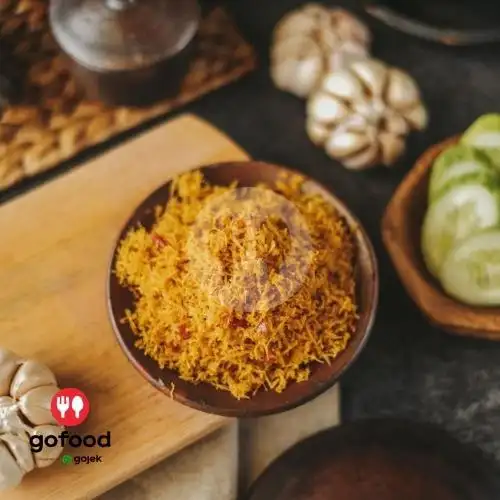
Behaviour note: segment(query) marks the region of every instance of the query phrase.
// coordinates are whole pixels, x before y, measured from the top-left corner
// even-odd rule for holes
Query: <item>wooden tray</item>
[[[435,145],[430,148],[417,160],[416,164],[399,185],[387,207],[382,220],[382,238],[403,285],[410,296],[431,324],[452,334],[475,337],[500,341],[500,308],[474,307],[462,303],[447,295],[438,282],[427,270],[420,249],[420,233],[427,206],[427,196],[430,168],[440,153],[458,141],[459,135]]]
[[[148,133],[30,193],[0,207],[0,338],[2,346],[46,363],[56,372],[61,386],[78,387],[89,396],[92,409],[89,419],[79,432],[99,434],[111,430],[112,448],[89,450],[103,455],[103,463],[77,466],[58,463],[47,469],[29,474],[18,490],[0,494],[0,500],[89,500],[163,459],[225,423],[226,419],[201,413],[178,404],[148,385],[129,363],[116,342],[108,317],[105,298],[106,276],[113,245],[120,229],[135,207],[152,191],[176,173],[207,163],[247,159],[246,154],[220,132],[193,116],[183,116]],[[89,451],[68,447],[68,454],[85,455]]]
[[[14,47],[19,58],[29,69],[22,104],[0,111],[0,190],[9,187],[23,179],[52,168],[86,149],[155,117],[166,113],[213,90],[231,82],[255,68],[255,55],[253,49],[239,33],[230,17],[220,8],[213,9],[203,20],[197,38],[196,53],[178,95],[148,108],[110,107],[100,103],[85,100],[77,89],[74,79],[68,74],[57,46],[51,35],[47,19],[48,0],[0,0],[0,37]]]

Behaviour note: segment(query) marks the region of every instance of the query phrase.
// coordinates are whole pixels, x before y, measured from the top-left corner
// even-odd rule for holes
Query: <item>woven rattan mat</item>
[[[255,54],[252,47],[244,40],[235,27],[233,22],[223,9],[217,8],[209,13],[202,22],[198,36],[197,51],[178,95],[146,109],[106,106],[102,103],[86,101],[80,94],[71,75],[66,71],[60,54],[50,32],[47,19],[47,0],[0,0],[0,36],[16,47],[16,52],[29,67],[25,94],[22,105],[7,107],[0,115],[0,189],[4,190],[22,180],[52,168],[87,148],[93,146],[154,117],[164,114],[221,86],[235,80],[255,67]]]

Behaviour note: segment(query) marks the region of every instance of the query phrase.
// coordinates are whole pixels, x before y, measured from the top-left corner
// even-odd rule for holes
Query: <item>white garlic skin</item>
[[[51,385],[56,386],[57,382],[55,377],[51,370],[46,366],[36,361],[30,360],[24,362],[16,373],[12,381],[10,389],[10,394],[16,399],[22,396],[32,389],[38,387]]]
[[[45,446],[42,451],[34,456],[36,467],[41,468],[47,467],[54,463],[60,455],[63,449],[59,440],[54,448]],[[42,425],[36,427],[31,435],[37,435],[45,437],[49,435],[59,436],[64,429],[64,428],[57,425]]]
[[[10,452],[4,443],[0,443],[0,491],[11,489],[19,486],[25,474],[25,473],[14,457]]]
[[[57,436],[65,429],[57,424],[51,412],[50,407],[52,398],[59,390],[56,379],[52,371],[46,366],[36,361],[26,360],[7,350],[0,348],[0,490],[14,488],[20,484],[25,474],[36,468],[46,467],[52,464],[58,457],[62,451],[61,446],[45,449],[40,453],[33,453],[31,449],[30,436],[52,434]]]
[[[338,49],[333,51],[328,55],[326,71],[330,72],[339,71],[346,69],[354,63],[368,59],[370,56],[369,50],[367,46],[353,41],[346,41],[341,44]]]
[[[324,148],[329,156],[341,162],[347,169],[362,170],[379,165],[393,166],[405,151],[405,141],[410,130],[422,130],[427,126],[428,118],[426,109],[422,102],[419,89],[412,77],[400,69],[391,67],[373,58],[354,63],[344,70],[330,72],[324,76],[316,91],[308,98],[307,109],[306,131],[313,143]]]
[[[277,24],[273,33],[271,48],[271,77],[276,87],[302,98],[308,97],[317,87],[326,72],[345,68],[354,62],[366,59],[369,54],[369,47],[371,43],[371,34],[364,24],[346,10],[338,8],[330,8],[314,3],[310,3],[285,15]]]
[[[0,396],[5,396],[9,395],[9,393],[11,382],[18,367],[22,362],[21,358],[12,352],[8,350],[4,349],[0,349]]]
[[[307,97],[317,86],[323,73],[324,63],[319,49],[312,41],[307,39],[303,40],[292,38],[285,41],[281,44],[276,46],[271,56],[271,76],[277,88],[303,98]],[[296,46],[300,43],[300,47]]]
[[[29,436],[26,432],[15,434],[9,434],[1,435],[0,439],[7,447],[24,473],[32,471],[35,467],[35,462],[31,448]]]

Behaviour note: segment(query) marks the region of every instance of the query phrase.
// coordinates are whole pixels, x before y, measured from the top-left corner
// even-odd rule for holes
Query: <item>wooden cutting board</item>
[[[50,366],[56,373],[61,387],[77,387],[88,395],[91,406],[90,419],[77,431],[82,434],[100,434],[110,430],[112,436],[110,448],[82,449],[67,448],[66,452],[73,455],[100,454],[104,463],[81,465],[57,463],[47,469],[29,473],[18,489],[0,494],[0,500],[64,500],[91,499],[183,448],[227,422],[224,418],[204,414],[179,405],[149,386],[128,362],[115,340],[108,318],[105,296],[106,273],[115,239],[120,229],[136,205],[153,190],[175,174],[206,163],[248,158],[242,150],[216,129],[197,118],[186,115],[165,124],[52,182],[0,208],[0,344],[24,356],[36,358]]]

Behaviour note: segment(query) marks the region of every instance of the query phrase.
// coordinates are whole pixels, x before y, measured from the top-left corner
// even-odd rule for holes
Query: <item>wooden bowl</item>
[[[468,306],[457,301],[447,295],[435,278],[430,275],[424,263],[420,248],[420,232],[427,205],[427,196],[430,168],[438,155],[446,148],[458,142],[459,137],[454,137],[432,147],[419,158],[415,166],[405,178],[397,189],[385,212],[382,223],[382,232],[383,240],[403,284],[410,296],[432,324],[450,333],[494,340],[500,340],[500,309]]]
[[[493,459],[478,448],[458,441],[445,430],[432,424],[399,419],[382,418],[353,421],[318,433],[298,443],[272,462],[252,486],[245,500],[379,500],[397,499],[414,500],[497,500],[500,494],[499,469]]]
[[[108,306],[113,327],[119,343],[129,360],[147,381],[166,394],[171,394],[171,384],[175,386],[172,396],[176,401],[205,412],[233,417],[254,417],[286,411],[314,398],[333,385],[357,357],[367,340],[374,321],[378,300],[378,268],[371,242],[358,221],[338,199],[324,187],[308,179],[303,189],[320,193],[330,203],[336,207],[351,227],[357,243],[357,299],[360,315],[356,331],[346,350],[330,364],[317,364],[312,366],[312,374],[308,381],[291,384],[280,394],[270,391],[260,391],[250,399],[238,400],[228,392],[218,390],[207,384],[201,383],[196,385],[180,379],[172,370],[160,369],[156,362],[147,356],[135,346],[136,338],[127,324],[120,323],[126,309],[133,308],[133,296],[127,289],[121,287],[112,271],[115,267],[116,247],[110,265],[108,279]],[[253,161],[225,163],[203,167],[204,175],[211,184],[227,185],[236,180],[240,186],[251,187],[261,182],[272,185],[281,172],[292,172],[279,166]],[[149,229],[153,222],[153,208],[160,204],[166,204],[169,199],[169,182],[154,192],[137,208],[120,233],[117,244],[131,228],[140,223]]]

